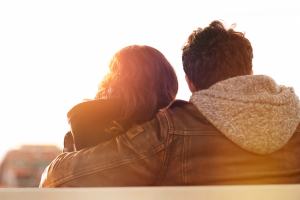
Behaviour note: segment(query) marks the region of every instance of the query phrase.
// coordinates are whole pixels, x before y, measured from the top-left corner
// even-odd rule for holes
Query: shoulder
[[[199,117],[199,116],[203,116],[201,114],[195,106],[190,102],[182,100],[176,100],[173,102],[166,108],[163,110],[166,112],[173,118],[188,118],[195,115]]]
[[[111,118],[116,118],[116,117],[119,113],[119,108],[120,110],[121,103],[119,100],[115,99],[106,100],[102,99],[98,99],[94,100],[91,100],[79,103],[72,108],[70,110],[67,114],[68,119],[71,120],[77,118],[81,118],[82,120],[82,117],[89,119],[101,116],[103,116]]]
[[[174,118],[176,116],[180,116],[184,114],[186,114],[190,112],[197,112],[197,110],[195,106],[191,103],[187,101],[183,100],[175,100],[167,107],[161,110],[164,112],[167,112],[173,116],[174,114]]]
[[[165,113],[165,114],[168,119],[168,121],[175,130],[198,130],[200,126],[201,127],[205,126],[206,129],[209,125],[210,128],[211,124],[208,121],[196,107],[195,105],[190,102],[182,100],[177,100],[173,102],[166,108],[161,110],[161,112]]]
[[[190,102],[183,100],[178,99],[174,101],[167,107],[170,109],[178,107],[183,107],[188,105],[191,104]]]

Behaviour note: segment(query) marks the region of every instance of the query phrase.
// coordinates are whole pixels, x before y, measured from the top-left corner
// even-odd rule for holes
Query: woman
[[[163,108],[170,104],[175,98],[178,88],[178,84],[176,75],[172,67],[163,54],[154,48],[149,46],[143,46],[133,45],[122,49],[114,55],[109,66],[110,70],[103,81],[101,83],[98,91],[95,100],[84,102],[77,105],[70,110],[68,114],[69,123],[71,127],[72,138],[68,133],[65,138],[65,147],[69,149],[73,138],[76,150],[96,145],[99,143],[106,141],[124,132],[133,126],[147,121],[153,118],[159,109]]]

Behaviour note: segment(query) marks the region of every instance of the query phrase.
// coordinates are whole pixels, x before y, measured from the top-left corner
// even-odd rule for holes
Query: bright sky
[[[235,23],[236,29],[246,33],[246,37],[251,40],[254,50],[254,73],[271,75],[278,83],[294,87],[297,93],[300,94],[300,82],[297,67],[300,67],[299,51],[300,41],[300,8],[297,1],[286,0],[278,1],[246,1],[186,0],[182,1],[168,0],[110,0],[104,1],[94,0],[53,0],[49,1],[41,0],[0,0],[0,89],[1,93],[0,110],[0,130],[2,141],[0,148],[0,158],[6,150],[22,144],[54,144],[62,146],[63,137],[68,129],[66,114],[71,107],[85,98],[93,98],[97,90],[97,86],[107,69],[109,60],[115,52],[126,45],[137,44],[144,44],[152,46],[160,50],[169,60],[176,70],[179,79],[180,89],[177,97],[188,101],[190,94],[184,80],[184,76],[181,63],[181,48],[190,33],[198,27],[205,27],[213,20],[217,19],[223,21],[227,27]]]

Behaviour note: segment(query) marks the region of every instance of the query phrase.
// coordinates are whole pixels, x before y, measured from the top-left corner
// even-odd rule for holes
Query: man
[[[300,106],[299,101],[292,88],[277,85],[270,77],[259,75],[252,75],[252,48],[250,43],[243,34],[232,29],[226,30],[220,22],[214,21],[208,27],[194,31],[189,37],[187,42],[183,49],[183,65],[189,87],[193,94],[189,102],[181,101],[176,101],[167,108],[158,113],[155,119],[144,124],[132,128],[127,132],[103,144],[76,152],[64,153],[57,157],[46,170],[40,186],[47,187],[120,186],[175,185],[206,185],[229,184],[267,184],[300,183]]]

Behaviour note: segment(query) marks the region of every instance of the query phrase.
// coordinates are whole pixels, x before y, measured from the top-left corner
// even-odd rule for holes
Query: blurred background
[[[39,184],[41,176],[46,166],[60,153],[60,149],[55,146],[47,145],[49,146],[43,145],[24,145],[17,149],[12,149],[7,152],[0,166],[0,187],[37,187]]]
[[[71,107],[87,98],[94,98],[99,83],[107,71],[109,60],[116,51],[125,46],[135,44],[151,45],[161,51],[175,68],[179,81],[179,91],[177,98],[188,100],[190,93],[184,79],[181,60],[181,49],[189,34],[197,28],[206,26],[213,20],[221,20],[227,28],[234,24],[236,30],[243,32],[252,43],[254,51],[253,69],[255,74],[265,74],[273,77],[278,83],[293,87],[298,94],[300,93],[300,84],[297,66],[300,67],[299,51],[300,41],[300,9],[299,4],[296,0],[266,1],[212,0],[208,1],[196,0],[175,1],[171,0],[109,0],[105,1],[87,0],[53,0],[49,1],[39,0],[0,0],[0,134],[2,142],[0,146],[0,186],[5,187],[37,187],[42,170],[61,152],[64,134],[69,130],[66,114]]]

